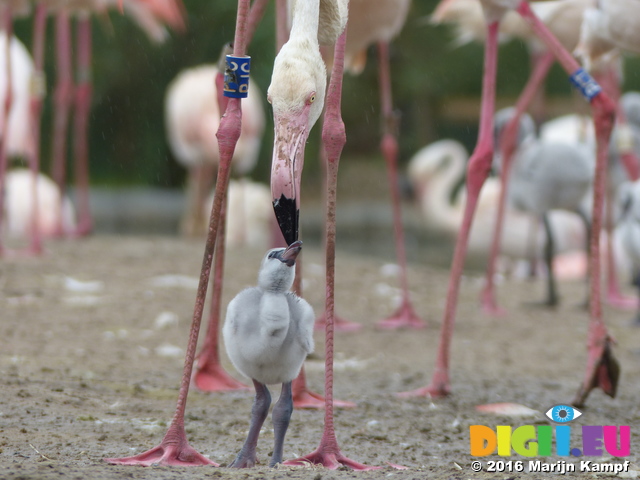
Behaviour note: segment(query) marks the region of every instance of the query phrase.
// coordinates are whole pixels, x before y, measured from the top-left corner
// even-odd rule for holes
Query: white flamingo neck
[[[425,197],[423,201],[424,208],[428,209],[430,215],[436,223],[449,230],[456,231],[461,221],[461,215],[462,211],[458,207],[462,199],[460,193],[456,199],[452,199],[452,193],[457,184],[461,181],[464,174],[466,157],[466,152],[455,149],[451,149],[441,154],[450,157],[449,163],[446,168],[436,172],[425,187]]]
[[[297,0],[293,6],[292,21],[292,25],[290,35],[290,39],[303,39],[311,41],[315,44],[318,44],[319,13],[320,9],[320,0]]]

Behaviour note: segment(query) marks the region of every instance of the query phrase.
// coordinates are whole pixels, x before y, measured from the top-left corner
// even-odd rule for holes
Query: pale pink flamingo
[[[268,97],[274,112],[275,136],[271,179],[275,213],[287,244],[297,241],[301,174],[303,165],[306,141],[312,128],[320,116],[325,103],[326,71],[319,50],[319,44],[334,42],[337,36],[331,81],[326,96],[326,108],[322,136],[327,158],[326,261],[326,326],[325,349],[325,413],[324,430],[318,449],[306,456],[285,462],[289,464],[317,463],[334,470],[342,465],[361,470],[374,468],[354,461],[341,454],[335,433],[333,410],[334,285],[335,279],[335,214],[337,171],[340,154],[346,140],[345,130],[340,114],[340,104],[343,64],[347,2],[311,0],[295,3],[290,37],[276,57]]]
[[[0,222],[6,213],[6,209],[15,208],[15,186],[13,190],[13,207],[9,203],[8,199],[9,183],[10,179],[6,172],[9,157],[23,157],[30,163],[33,157],[33,146],[29,117],[29,91],[34,69],[32,59],[23,44],[9,32],[3,30],[0,34],[0,88],[0,104],[3,108],[0,117],[1,150],[0,155]],[[28,228],[29,236],[31,240],[30,249],[37,253],[36,245],[38,234],[37,228]],[[25,194],[31,197],[35,191],[32,185],[26,185]],[[25,221],[31,217],[29,208],[25,213]],[[28,198],[29,205],[34,206],[34,198]],[[4,253],[2,243],[0,239],[0,255]],[[4,27],[10,27],[12,22],[7,22]],[[14,209],[14,222],[16,213]]]
[[[295,408],[308,408],[323,409],[326,404],[326,399],[322,395],[312,391],[307,386],[305,370],[303,366],[298,376],[292,383],[293,402]],[[290,18],[295,4],[294,0],[276,0],[276,49],[278,53],[289,38]],[[318,29],[318,39],[325,47],[330,48],[337,35],[328,19],[321,19],[322,27]],[[335,317],[336,329],[346,331],[361,329],[360,324]],[[296,262],[296,276],[293,289],[297,295],[302,296],[302,260]],[[321,9],[321,15],[335,17],[340,10],[335,2],[329,2],[325,4],[325,10]],[[351,408],[357,405],[351,402],[333,399],[333,407]],[[289,219],[285,218],[285,222],[290,221],[294,222],[283,228],[290,229],[295,228],[297,238],[297,217]],[[276,220],[282,229],[283,227],[279,214],[280,210],[274,205],[274,210],[276,214]],[[316,322],[316,328],[320,325],[325,326],[324,313]],[[282,231],[285,242],[289,243],[288,239],[293,233]]]
[[[500,21],[507,11],[514,10],[525,19],[536,36],[544,43],[591,105],[596,128],[597,156],[594,192],[592,232],[599,232],[602,224],[601,212],[604,194],[607,151],[615,114],[615,106],[594,80],[581,68],[579,64],[537,17],[526,0],[482,0],[487,29],[480,126],[477,145],[469,161],[467,180],[467,198],[462,226],[456,244],[448,288],[447,297],[434,375],[429,385],[403,395],[419,395],[444,396],[450,392],[449,369],[449,354],[459,288],[470,229],[480,190],[490,171],[493,158],[493,121],[495,98],[498,36]],[[609,395],[615,395],[619,369],[612,353],[612,341],[603,322],[600,297],[600,282],[594,279],[600,279],[599,234],[591,235],[590,268],[591,280],[590,313],[590,324],[588,340],[588,358],[584,380],[575,399],[575,404],[583,404],[590,390],[599,386]]]
[[[398,182],[398,136],[399,120],[397,114],[393,109],[389,51],[389,44],[400,32],[404,25],[412,0],[390,0],[378,1],[373,4],[366,0],[350,0],[349,7],[348,34],[345,49],[345,69],[354,74],[361,73],[366,63],[367,49],[375,44],[377,48],[379,69],[378,73],[382,121],[382,137],[380,146],[387,165],[393,215],[397,262],[399,266],[399,280],[402,292],[401,304],[397,310],[387,318],[378,322],[377,327],[386,329],[409,328],[423,328],[427,325],[416,313],[410,299],[407,277],[406,258]],[[347,331],[358,329],[358,325],[336,317],[336,329]],[[324,316],[317,322],[320,327],[324,327]]]
[[[56,184],[48,177],[42,173],[38,174],[36,182],[37,197],[35,197],[38,204],[36,208],[33,204],[33,197],[31,189],[33,181],[32,173],[29,169],[21,168],[15,168],[7,171],[5,181],[5,195],[3,225],[3,229],[8,239],[19,239],[32,238],[35,218],[35,227],[40,234],[46,237],[53,235],[57,227],[59,218],[62,218],[64,227],[69,230],[75,228],[75,213],[73,205],[69,198],[60,199],[61,194]],[[63,212],[57,212],[61,205]],[[38,215],[34,215],[34,207]]]
[[[217,86],[213,83],[220,68],[212,63],[187,69],[179,73],[168,87],[165,100],[165,126],[170,147],[176,160],[188,170],[187,203],[181,226],[182,233],[187,235],[204,234],[205,226],[203,210],[207,193],[213,181],[213,175],[219,160],[218,144],[215,134],[219,126],[221,115],[218,105]],[[266,120],[261,98],[262,93],[254,81],[248,97],[242,104],[243,117],[242,132],[234,153],[233,161],[234,171],[240,175],[246,175],[254,168],[257,162]]]
[[[32,83],[34,66],[25,48],[13,36],[13,16],[25,16],[31,12],[31,2],[27,0],[6,0],[0,7],[0,27],[3,33],[2,64],[4,84],[2,88],[2,99],[0,114],[2,129],[2,135],[0,141],[0,218],[4,209],[2,192],[5,182],[5,174],[8,164],[8,156],[18,154],[25,156],[32,172],[32,184],[30,189],[32,197],[32,205],[38,206],[36,180],[38,169],[34,159],[35,148],[31,132],[31,124],[28,111],[28,88]],[[32,225],[29,245],[26,250],[25,254],[37,254],[41,252],[41,243],[36,220],[37,212],[35,209],[32,213]],[[0,234],[0,256],[11,252],[3,248]]]
[[[53,138],[51,156],[51,175],[63,193],[67,184],[66,159],[66,134],[72,109],[74,110],[74,152],[75,176],[78,208],[78,224],[74,232],[65,232],[60,224],[57,232],[58,236],[69,234],[83,236],[89,234],[93,227],[89,198],[89,166],[88,123],[91,104],[92,85],[91,74],[91,14],[103,12],[108,8],[116,5],[116,0],[40,0],[56,17],[56,67],[57,79],[54,94],[53,125]],[[167,36],[166,25],[178,30],[185,29],[181,0],[130,0],[125,3],[124,10],[154,42],[163,42]],[[77,35],[76,82],[74,86],[72,53],[71,24],[71,16],[77,17]],[[43,24],[40,28],[44,29],[47,25]]]
[[[222,118],[217,134],[220,151],[220,158],[214,198],[198,287],[184,366],[176,408],[171,424],[160,444],[148,451],[132,457],[104,459],[109,463],[127,465],[143,465],[148,466],[156,464],[167,465],[217,465],[216,463],[199,453],[188,443],[184,423],[185,410],[203,312],[216,245],[222,245],[219,234],[226,189],[229,181],[231,161],[234,149],[241,132],[242,115],[240,98],[227,98],[225,114]],[[236,29],[233,51],[235,57],[244,57],[247,45],[249,25],[249,0],[239,0]]]
[[[429,229],[445,234],[453,240],[459,233],[462,221],[466,194],[465,188],[457,188],[463,179],[469,154],[463,145],[451,138],[437,141],[418,150],[410,160],[408,165],[407,174],[426,225]],[[533,238],[530,232],[532,224],[537,224],[538,219],[531,215],[508,206],[505,210],[505,227],[502,232],[501,256],[507,259],[529,259],[532,253],[541,256],[544,238],[537,234]],[[488,256],[491,248],[495,221],[495,214],[500,199],[501,185],[500,178],[489,176],[480,192],[473,225],[470,232],[468,248],[469,253],[483,258]],[[552,211],[549,216],[558,252],[566,252],[584,249],[585,240],[584,225],[574,214],[561,211]]]

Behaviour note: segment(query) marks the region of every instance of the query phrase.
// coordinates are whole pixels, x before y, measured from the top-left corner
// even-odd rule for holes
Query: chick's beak
[[[302,249],[302,241],[297,241],[293,242],[282,254],[281,261],[290,267],[294,265],[297,257]]]

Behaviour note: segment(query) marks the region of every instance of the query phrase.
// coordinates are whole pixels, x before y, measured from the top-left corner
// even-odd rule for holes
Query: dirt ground
[[[499,286],[499,298],[510,314],[501,318],[489,318],[478,311],[479,273],[463,279],[452,353],[452,394],[448,399],[398,399],[395,393],[425,386],[432,374],[448,276],[446,270],[412,264],[408,276],[416,308],[429,322],[429,328],[421,331],[378,331],[373,324],[393,310],[398,294],[396,277],[380,258],[339,251],[337,267],[337,314],[365,325],[360,333],[338,334],[336,342],[335,398],[357,402],[357,408],[336,411],[336,433],[343,453],[354,460],[383,468],[366,472],[261,467],[240,471],[222,467],[131,467],[107,465],[102,458],[126,456],[152,448],[160,442],[174,412],[204,242],[167,237],[97,235],[89,239],[48,243],[44,257],[1,260],[0,270],[0,479],[238,478],[382,479],[555,478],[553,474],[471,472],[469,425],[547,425],[544,413],[550,406],[571,401],[584,372],[587,313],[577,305],[584,299],[584,283],[561,283],[562,305],[555,311],[525,306],[524,302],[543,297],[542,282],[510,281]],[[592,393],[577,425],[631,425],[631,478],[639,469],[640,395],[640,329],[629,327],[631,313],[605,307],[606,320],[618,342],[614,351],[623,368],[618,397],[613,400],[598,391]],[[223,466],[232,461],[246,436],[252,400],[251,391],[208,395],[192,388],[188,401],[186,427],[191,446]],[[295,410],[285,442],[285,459],[308,453],[318,446],[323,426],[323,412]],[[227,261],[224,306],[241,288],[253,284],[263,251],[231,250]],[[318,313],[323,309],[323,260],[319,249],[309,247],[303,252],[305,295]],[[479,413],[475,405],[512,401],[540,412],[531,418],[512,418]],[[316,352],[306,363],[309,385],[314,391],[323,391],[324,334],[316,333]],[[261,436],[258,455],[266,465],[274,437],[268,419]],[[575,473],[572,478],[595,478],[597,473]],[[608,456],[593,461],[612,463],[621,461]],[[486,461],[504,459],[495,455],[481,459],[486,471]],[[555,463],[561,457],[541,457],[542,462]],[[386,462],[404,465],[406,470],[392,469]],[[504,460],[529,460],[514,454]],[[223,364],[237,376],[226,356]]]

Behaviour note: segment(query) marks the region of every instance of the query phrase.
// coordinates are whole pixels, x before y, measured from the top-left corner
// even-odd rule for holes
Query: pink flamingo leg
[[[333,413],[333,384],[334,300],[335,246],[335,216],[337,173],[340,155],[346,140],[345,130],[340,114],[340,103],[346,30],[339,38],[336,44],[333,69],[327,95],[325,120],[322,135],[328,158],[327,171],[327,210],[326,233],[326,320],[325,361],[325,406],[324,429],[319,448],[313,452],[297,459],[284,462],[285,465],[300,465],[308,463],[319,464],[331,469],[336,469],[343,465],[356,470],[369,470],[379,468],[361,464],[346,457],[340,451],[335,433]]]
[[[214,282],[212,288],[212,298],[208,326],[204,345],[198,356],[198,365],[193,380],[198,389],[210,392],[249,389],[249,387],[236,380],[225,371],[220,362],[219,349],[219,326],[224,270],[226,219],[226,197],[220,212],[218,232],[218,239],[216,245],[214,271]],[[220,58],[218,73],[215,79],[219,111],[225,111],[229,99],[223,95],[224,85],[224,59],[227,53],[232,53],[226,44]],[[251,8],[248,29],[255,28],[254,24],[258,20],[253,15],[255,10]],[[200,185],[199,189],[203,192],[207,190]]]
[[[333,316],[334,330],[343,333],[347,333],[360,331],[364,326],[360,323],[351,321],[344,318],[334,312]],[[327,315],[326,309],[317,317],[314,326],[314,330],[319,331],[323,331],[326,329]],[[325,152],[321,148],[320,156],[324,174],[323,183],[324,189],[326,192],[326,183],[327,161]],[[348,402],[335,401],[334,406],[344,406],[348,407],[356,405]],[[317,396],[322,400],[317,404],[317,408],[324,408],[324,398]],[[301,262],[296,262],[297,267]]]
[[[378,328],[387,329],[396,329],[405,328],[420,329],[428,326],[417,314],[410,299],[407,276],[407,267],[402,217],[398,184],[398,143],[397,139],[398,119],[393,109],[392,102],[388,44],[384,42],[378,43],[380,85],[382,112],[384,117],[383,124],[383,136],[381,144],[381,148],[387,164],[393,210],[395,241],[396,246],[397,260],[400,267],[399,277],[402,293],[402,303],[396,312],[376,324]]]
[[[83,15],[78,19],[77,28],[77,44],[78,52],[77,67],[78,75],[76,89],[74,126],[75,174],[78,215],[78,224],[75,234],[81,236],[89,235],[94,227],[90,209],[89,190],[89,165],[88,124],[92,93],[91,66],[91,51],[92,47],[91,20],[87,15]]]
[[[219,324],[221,308],[221,300],[223,284],[224,262],[225,255],[226,205],[226,200],[221,210],[215,252],[213,275],[212,295],[209,319],[205,342],[197,358],[198,362],[193,378],[193,382],[198,389],[209,392],[241,390],[249,389],[248,386],[236,380],[225,371],[220,362],[219,347]]]
[[[618,281],[613,242],[613,214],[612,210],[613,202],[613,198],[606,202],[606,215],[605,219],[607,235],[606,255],[607,275],[607,293],[606,297],[607,303],[617,308],[632,310],[638,308],[638,299],[636,298],[623,295]]]
[[[362,329],[363,325],[357,322],[353,322],[345,319],[344,318],[334,314],[334,326],[335,330],[341,332],[345,333],[358,331]],[[325,311],[317,317],[314,327],[315,330],[324,330],[325,328],[327,316]]]
[[[538,93],[554,61],[554,55],[550,52],[545,52],[536,62],[531,76],[516,104],[514,115],[505,128],[500,145],[502,156],[501,174],[500,179],[501,187],[491,249],[486,273],[485,286],[481,293],[481,306],[484,312],[490,315],[503,315],[507,312],[497,304],[494,279],[497,259],[500,249],[506,204],[506,198],[507,186],[512,164],[512,160],[516,147],[516,141],[520,125],[520,119]]]
[[[229,101],[217,134],[220,152],[220,162],[204,255],[185,360],[176,409],[172,422],[160,445],[148,451],[133,457],[104,459],[109,463],[127,465],[218,465],[200,454],[188,444],[184,423],[184,415],[201,322],[207,291],[224,197],[229,180],[231,159],[241,131],[241,113],[240,99],[233,98]],[[240,56],[247,50],[245,41],[249,8],[249,0],[239,0],[234,48],[234,54]]]
[[[56,60],[57,80],[54,95],[54,110],[51,167],[52,178],[58,186],[61,195],[59,217],[55,233],[56,237],[65,234],[62,222],[62,207],[63,197],[65,193],[66,179],[67,135],[71,105],[73,98],[73,85],[71,59],[71,31],[69,13],[62,9],[56,14],[56,48],[57,56]]]
[[[613,306],[622,309],[636,309],[638,302],[636,298],[623,295],[619,285],[615,260],[613,241],[613,217],[612,206],[614,199],[609,198],[606,204],[606,209],[605,227],[607,234],[606,258],[607,260],[607,281],[606,302]],[[597,77],[597,80],[618,106],[617,113],[617,125],[626,125],[626,116],[619,104],[620,90],[620,79],[616,72],[616,68],[610,68],[602,74]],[[639,170],[640,164],[637,157],[634,152],[633,145],[628,145],[626,152],[619,147],[622,163],[631,181],[637,180],[639,175]]]
[[[33,207],[31,221],[31,242],[28,251],[34,254],[41,254],[43,250],[42,243],[42,234],[39,227],[39,196],[37,186],[37,179],[40,168],[40,132],[42,104],[45,93],[44,64],[44,45],[46,30],[47,6],[40,2],[36,7],[34,18],[32,53],[33,53],[34,69],[30,94],[30,105],[29,112],[33,135],[29,164],[33,180],[32,193],[32,203]]]
[[[10,45],[13,31],[11,7],[7,5],[2,8],[0,21],[2,25],[6,38],[5,65],[0,66],[0,68],[5,68],[5,72],[7,76],[7,83],[5,93],[5,99],[1,112],[4,131],[0,137],[0,228],[2,224],[2,218],[4,210],[4,201],[5,177],[8,164],[7,140],[9,132],[9,115],[11,110],[13,93],[12,80],[12,74],[10,50]],[[7,251],[3,247],[0,234],[0,256],[6,255]]]
[[[326,404],[326,400],[323,396],[308,389],[306,382],[306,374],[303,366],[300,373],[292,383],[292,388],[294,403],[294,407],[298,409],[324,409]],[[357,404],[347,401],[333,399],[333,404],[334,408],[355,408]]]
[[[574,405],[583,405],[592,388],[600,387],[607,395],[615,396],[619,373],[619,365],[612,352],[612,340],[603,321],[601,305],[600,276],[600,233],[602,226],[602,215],[606,178],[606,173],[609,143],[615,116],[615,106],[606,94],[602,91],[591,98],[590,102],[595,126],[597,151],[594,186],[590,262],[590,325],[587,343],[588,357],[584,379],[574,399]],[[554,54],[567,73],[574,74],[580,67],[574,57],[564,49],[546,27],[534,14],[527,1],[522,1],[516,11],[527,21],[535,33]]]
[[[399,394],[400,397],[419,396],[441,397],[450,394],[449,367],[450,346],[454,325],[458,294],[471,225],[480,190],[490,171],[493,157],[493,117],[494,113],[497,58],[497,39],[499,22],[488,23],[485,50],[481,118],[478,141],[475,149],[468,163],[466,184],[467,196],[462,224],[457,239],[449,281],[444,316],[442,324],[435,370],[431,383],[426,387],[412,391]]]
[[[307,385],[305,369],[303,365],[299,374],[292,382],[292,395],[294,408],[301,409],[321,409],[325,408],[326,400],[323,396],[310,390]],[[302,277],[303,279],[302,268],[303,263],[300,258],[295,262],[296,274],[293,287],[293,291],[302,298]],[[345,408],[353,408],[357,406],[356,404],[348,401],[334,400],[334,407]],[[317,330],[319,321],[322,321],[322,325],[325,325],[324,319],[326,315],[323,312],[322,320],[316,320],[315,327]],[[355,325],[357,330],[361,325],[356,323],[344,321],[347,324]]]

